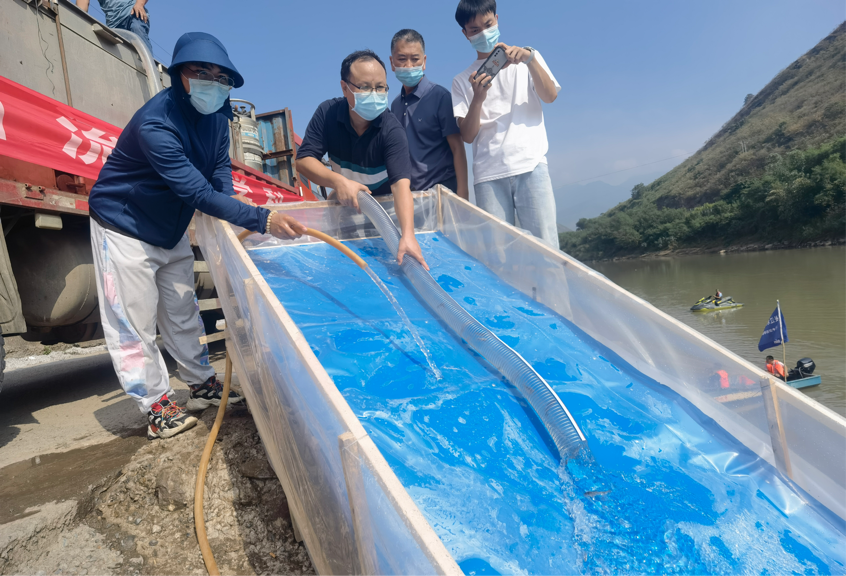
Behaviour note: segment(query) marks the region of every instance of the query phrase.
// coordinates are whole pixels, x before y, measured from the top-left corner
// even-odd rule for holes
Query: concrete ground
[[[120,388],[102,341],[80,346],[45,347],[10,337],[7,341],[7,369],[0,397],[0,574],[206,574],[194,534],[192,500],[199,457],[215,415],[215,408],[198,415],[200,423],[192,430],[168,440],[146,441],[146,418]],[[211,461],[206,486],[205,510],[210,541],[222,573],[253,574],[276,573],[314,573],[304,547],[294,539],[283,491],[268,463],[249,411],[243,406],[229,408]],[[188,387],[176,378],[175,363],[166,355],[177,402],[184,405]],[[225,359],[223,342],[211,344],[211,363],[222,377]]]

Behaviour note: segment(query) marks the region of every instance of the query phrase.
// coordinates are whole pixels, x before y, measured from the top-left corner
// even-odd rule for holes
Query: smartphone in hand
[[[505,50],[501,46],[497,46],[491,53],[482,65],[477,72],[477,77],[483,74],[491,76],[487,83],[489,84],[501,69],[504,67],[508,60]]]

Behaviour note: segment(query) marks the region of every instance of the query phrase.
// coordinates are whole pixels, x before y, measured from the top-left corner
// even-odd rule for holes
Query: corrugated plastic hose
[[[548,383],[516,352],[464,310],[453,298],[449,296],[417,260],[406,254],[401,267],[421,297],[455,333],[473,349],[501,372],[525,397],[546,428],[558,449],[563,462],[580,455],[589,457],[589,449],[583,434],[564,404]],[[360,209],[372,222],[392,253],[396,256],[401,236],[392,220],[379,203],[366,193],[359,191],[358,200]]]
[[[195,529],[200,549],[209,576],[220,576],[219,570],[208,540],[205,524],[203,505],[205,481],[212,451],[224,416],[231,384],[232,362],[227,352],[225,367],[225,374],[221,401],[211,430],[201,457],[195,486],[194,501],[194,509]],[[307,228],[306,235],[314,237],[330,244],[352,260],[362,269],[366,269],[368,265],[363,259],[337,240],[321,232]],[[254,233],[245,229],[238,236],[239,242],[243,242],[246,238]]]

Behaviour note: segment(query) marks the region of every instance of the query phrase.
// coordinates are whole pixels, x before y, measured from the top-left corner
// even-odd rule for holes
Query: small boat
[[[816,365],[812,358],[805,357],[797,361],[796,367],[789,370],[787,376],[786,383],[795,388],[800,389],[815,386],[821,384],[821,376],[812,374],[815,371]],[[780,379],[782,377],[776,376]]]
[[[710,312],[720,310],[730,309],[742,307],[744,304],[735,302],[731,296],[717,299],[713,296],[708,296],[702,298],[693,305],[689,310],[696,312]]]
[[[821,375],[813,375],[805,378],[792,380],[788,379],[787,384],[795,388],[800,389],[815,386],[821,384]]]

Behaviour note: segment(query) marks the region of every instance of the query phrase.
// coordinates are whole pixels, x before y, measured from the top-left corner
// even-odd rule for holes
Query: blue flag
[[[780,308],[778,305],[768,321],[758,345],[759,351],[778,346],[782,344],[782,334],[784,338],[784,342],[789,342],[786,326],[783,315],[780,314]]]

